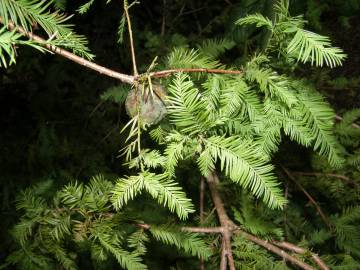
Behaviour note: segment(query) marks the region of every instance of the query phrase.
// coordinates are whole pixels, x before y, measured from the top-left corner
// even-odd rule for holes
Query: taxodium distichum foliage
[[[223,53],[237,48],[231,37],[207,40],[195,48],[178,47],[156,60],[144,74],[137,74],[135,56],[133,52],[134,75],[117,75],[88,61],[93,59],[84,37],[76,34],[65,22],[68,18],[60,12],[47,11],[52,2],[3,0],[0,10],[0,20],[5,25],[0,31],[1,64],[5,67],[15,62],[16,45],[26,45],[45,52],[63,49],[71,52],[57,54],[128,83],[131,87],[115,87],[102,94],[103,99],[124,103],[130,120],[121,131],[128,136],[121,153],[131,174],[108,179],[99,174],[86,183],[74,181],[57,191],[52,200],[46,200],[33,189],[27,189],[18,197],[17,208],[23,214],[12,232],[17,247],[7,258],[4,267],[15,265],[20,269],[78,269],[81,255],[90,254],[93,267],[114,267],[118,264],[125,269],[161,269],[159,262],[152,254],[160,250],[158,241],[174,247],[173,252],[183,266],[193,266],[197,259],[208,269],[218,269],[218,263],[237,269],[291,269],[292,265],[305,269],[327,264],[350,269],[360,266],[356,260],[360,254],[359,233],[354,230],[354,221],[360,217],[359,207],[344,207],[336,214],[327,216],[321,211],[325,224],[304,226],[303,207],[284,190],[285,181],[275,168],[274,157],[285,139],[310,149],[325,160],[328,167],[336,171],[348,166],[348,155],[334,132],[335,113],[323,97],[306,78],[297,77],[294,71],[299,65],[335,68],[343,63],[345,55],[341,49],[332,46],[328,37],[305,30],[306,21],[300,16],[290,16],[288,0],[275,1],[272,19],[257,13],[239,18],[234,24],[245,31],[254,26],[267,34],[260,49],[246,57],[242,64],[220,62]],[[138,2],[130,3],[124,0],[124,14],[119,27],[120,38],[127,25],[130,35],[130,47],[134,50],[129,10]],[[302,246],[289,250],[299,254],[283,258],[293,264],[287,264],[276,249],[289,247],[284,240],[290,240]],[[211,191],[200,189],[202,193],[201,212],[192,198],[199,191],[200,179],[207,179]],[[340,135],[359,115],[355,110],[347,116],[348,121],[336,130]],[[49,35],[48,39],[33,38],[34,22]],[[321,258],[309,250],[317,246],[324,247]],[[79,11],[84,14],[93,4],[93,0],[80,7]],[[358,166],[356,156],[352,156],[352,166]],[[335,248],[329,247],[327,241],[336,243]],[[177,264],[169,261],[169,267]],[[268,253],[263,247],[276,254]]]

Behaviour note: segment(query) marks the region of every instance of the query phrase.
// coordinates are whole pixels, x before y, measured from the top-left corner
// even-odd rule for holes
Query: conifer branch
[[[138,74],[136,67],[136,59],[135,61],[135,65],[133,65],[134,71],[135,76],[130,75],[118,72],[85,59],[72,53],[69,51],[50,44],[43,38],[37,35],[27,31],[23,28],[19,26],[14,26],[16,25],[12,22],[10,20],[7,26],[9,30],[15,30],[30,39],[37,42],[49,51],[56,54],[66,58],[76,63],[105,75],[116,79],[124,83],[131,84],[138,80],[144,76],[144,74]],[[231,70],[217,69],[195,68],[182,68],[178,69],[172,69],[153,72],[146,75],[155,78],[160,78],[169,76],[174,73],[184,72],[191,73],[202,73],[225,74],[231,74],[235,75],[238,74],[242,74],[242,70]],[[0,23],[4,23],[4,21],[0,16]],[[135,53],[132,48],[132,54]]]
[[[304,254],[309,253],[309,251],[295,245],[291,243],[283,241],[284,242],[272,241],[272,243],[279,247],[292,251],[299,254]],[[314,262],[318,265],[321,270],[330,270],[320,257],[317,254],[310,252],[312,258]]]
[[[291,255],[282,249],[289,250],[299,254],[310,254],[314,262],[318,265],[321,270],[330,270],[327,266],[321,259],[318,255],[300,247],[288,242],[282,241],[284,242],[263,240],[251,234],[246,232],[232,222],[229,217],[227,222],[231,224],[230,231],[234,234],[239,234],[247,240],[252,242],[279,256],[304,270],[315,270],[313,267],[306,263]],[[187,232],[197,233],[212,234],[216,233],[223,234],[226,229],[222,226],[220,227],[182,227],[181,230]],[[148,224],[139,223],[141,224],[135,224],[135,226],[148,230],[151,226]],[[224,215],[221,209],[222,215]],[[227,216],[226,211],[225,216]]]
[[[246,239],[259,245],[275,254],[279,255],[279,256],[304,270],[315,270],[313,267],[306,263],[289,254],[282,249],[278,247],[271,242],[264,240],[261,239],[244,231],[240,229],[237,229],[237,233],[244,237]]]
[[[44,39],[32,33],[27,31],[23,28],[19,26],[16,27],[13,22],[9,22],[7,26],[10,30],[15,30],[20,33],[32,40],[37,42],[49,51],[59,55],[79,64],[88,68],[96,71],[107,76],[117,79],[124,83],[130,84],[134,84],[134,77],[129,75],[120,73],[110,69],[89,61],[66,50],[55,46],[50,44]],[[0,23],[4,22],[0,16]]]
[[[223,74],[227,74],[234,75],[241,74],[244,72],[241,70],[232,70],[216,69],[196,68],[180,68],[178,69],[173,69],[158,71],[149,73],[148,76],[155,78],[160,78],[169,76],[174,73],[184,72],[187,73],[204,73]],[[141,75],[137,76],[140,77]]]
[[[217,174],[213,174],[208,177],[207,180],[212,198],[216,208],[221,225],[221,227],[216,229],[220,233],[222,233],[224,241],[225,247],[223,247],[229,251],[228,246],[226,246],[226,238],[228,237],[230,244],[230,253],[231,251],[231,235],[234,233],[239,234],[244,237],[244,238],[261,246],[275,254],[279,255],[284,259],[296,265],[305,270],[316,270],[308,264],[304,262],[289,254],[272,243],[261,239],[244,231],[240,227],[235,225],[233,221],[229,218],[224,207],[221,197],[218,191],[216,186],[218,182]],[[314,260],[320,267],[322,269],[320,265],[327,267],[316,254],[312,254],[312,257]],[[227,253],[227,256],[230,268],[231,259],[229,257],[229,253]],[[295,249],[295,245],[291,244]],[[299,247],[298,251],[301,249]]]

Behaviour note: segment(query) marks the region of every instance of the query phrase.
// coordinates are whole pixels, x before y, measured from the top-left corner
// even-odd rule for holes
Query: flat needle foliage
[[[353,180],[360,175],[359,129],[353,124],[360,115],[359,109],[345,114],[342,122],[335,126],[335,113],[327,101],[308,79],[298,75],[297,68],[302,67],[334,68],[342,65],[346,57],[341,49],[333,46],[329,38],[306,29],[306,20],[301,16],[291,16],[288,0],[277,0],[269,16],[260,14],[239,15],[231,25],[235,30],[262,32],[265,37],[262,48],[248,51],[241,61],[229,61],[226,55],[240,49],[237,39],[232,35],[199,41],[193,46],[175,46],[155,60],[134,82],[131,87],[114,86],[101,95],[102,102],[110,101],[123,105],[130,90],[134,96],[134,116],[128,123],[123,125],[122,134],[127,134],[120,156],[127,173],[123,175],[99,174],[85,181],[72,180],[48,197],[52,184],[47,180],[18,193],[15,207],[20,215],[18,222],[11,230],[12,248],[1,268],[6,269],[125,269],[196,269],[200,260],[209,269],[217,269],[221,256],[221,240],[215,233],[201,234],[194,227],[219,227],[207,189],[200,214],[197,201],[200,179],[208,179],[215,174],[219,176],[218,186],[229,216],[241,230],[268,241],[290,241],[308,251],[291,255],[297,260],[309,262],[311,256],[310,250],[320,254],[322,260],[333,269],[360,269],[360,235],[357,227],[360,218],[359,195],[359,181]],[[76,34],[67,22],[70,17],[58,10],[53,1],[27,0],[2,0],[0,4],[0,22],[5,26],[0,29],[0,64],[5,68],[17,61],[16,45],[29,46],[47,53],[46,45],[56,46],[70,51],[86,60],[93,59],[84,36]],[[235,231],[231,243],[236,269],[297,269]],[[319,170],[314,174],[297,172],[300,183],[282,166],[287,166],[281,158],[282,154],[293,156],[298,155],[285,147],[283,142],[309,149],[314,166]],[[124,1],[124,10],[117,29],[118,44],[124,44],[126,31],[135,36],[137,32],[128,27],[131,22],[126,14],[142,3]],[[167,114],[160,122],[152,123],[146,118],[157,109]],[[311,189],[322,200],[329,203],[324,213],[306,189]],[[31,33],[40,27],[40,33],[49,36],[42,42],[31,39],[23,33]],[[88,13],[95,4],[93,0],[77,8],[80,14]],[[170,257],[167,265],[161,265],[158,253]],[[156,92],[156,83],[167,89],[165,94]],[[161,107],[147,105],[156,97]],[[305,197],[316,207],[307,210]],[[331,178],[346,174],[343,182]],[[170,70],[166,76],[155,76],[165,70]]]

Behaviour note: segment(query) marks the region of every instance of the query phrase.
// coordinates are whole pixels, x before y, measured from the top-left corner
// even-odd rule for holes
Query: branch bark
[[[241,74],[244,72],[241,70],[230,70],[216,69],[196,68],[181,68],[179,69],[172,69],[154,72],[149,73],[149,76],[154,78],[158,78],[165,77],[169,76],[174,73],[185,72],[205,73],[222,74],[227,74],[234,75]]]
[[[199,201],[200,221],[200,225],[203,225],[204,219],[204,205],[205,187],[205,181],[204,177],[201,177],[200,182],[200,192]],[[201,257],[200,262],[200,270],[205,270],[205,264],[203,259]]]
[[[134,84],[134,77],[126,74],[120,73],[87,60],[72,53],[68,51],[46,43],[46,40],[32,33],[28,32],[24,29],[22,27],[16,26],[11,22],[6,26],[11,30],[15,30],[30,39],[42,44],[43,47],[52,52],[56,54],[66,58],[76,63],[105,75],[119,80],[124,83],[130,84]],[[3,23],[1,16],[0,18],[0,22]]]
[[[216,209],[221,226],[223,228],[222,235],[223,238],[222,251],[220,267],[221,270],[226,270],[226,265],[229,265],[230,270],[235,270],[235,265],[231,245],[231,238],[235,225],[228,216],[226,212],[225,208],[219,193],[217,189],[218,179],[217,175],[214,173],[207,177],[207,180],[212,199]]]
[[[305,270],[315,270],[313,267],[288,253],[284,249],[294,252],[298,254],[309,254],[312,258],[314,262],[318,265],[321,270],[330,270],[317,254],[311,252],[305,249],[288,242],[272,241],[263,240],[251,234],[246,232],[236,225],[231,225],[231,233],[235,234],[239,234],[247,240],[252,242],[283,258],[285,260]],[[182,227],[181,230],[187,232],[211,234],[216,233],[223,234],[226,229],[222,226],[218,227]],[[135,226],[148,230],[151,226],[148,224],[139,223],[141,224],[135,224]],[[229,221],[231,224],[232,222],[230,219]]]
[[[124,83],[130,84],[134,84],[138,80],[146,74],[142,74],[138,75],[138,72],[136,68],[136,60],[132,56],[133,62],[133,67],[135,76],[130,75],[118,72],[85,59],[70,52],[64,49],[48,44],[45,39],[37,35],[27,31],[23,28],[19,26],[15,26],[13,22],[9,22],[7,26],[9,30],[15,30],[31,40],[32,40],[37,42],[49,51],[53,53],[68,59],[80,65],[98,72],[101,74],[111,77],[120,81]],[[194,68],[187,69],[172,69],[153,72],[146,75],[155,78],[160,78],[169,76],[174,73],[182,72],[193,73],[198,73],[203,72],[203,73],[226,74],[240,74],[243,72],[240,70],[228,70],[216,69]],[[132,55],[134,54],[135,55],[134,49],[132,47]],[[4,23],[1,17],[0,18],[0,23]]]
[[[273,243],[277,246],[294,252],[299,254],[303,254],[310,253],[311,256],[314,261],[319,267],[320,269],[325,270],[330,270],[327,266],[321,259],[317,254],[310,252],[306,250],[291,243],[287,242],[284,241],[284,242],[273,241]]]

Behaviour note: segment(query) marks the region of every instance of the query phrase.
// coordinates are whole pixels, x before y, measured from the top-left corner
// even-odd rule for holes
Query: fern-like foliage
[[[16,30],[10,31],[8,31],[6,27],[2,27],[0,30],[0,66],[6,67],[14,63],[16,63],[16,53],[15,46],[20,45],[25,45],[30,46],[42,52],[46,51],[45,49],[35,42],[31,41],[26,41],[22,40],[22,35],[16,32]]]
[[[239,210],[234,208],[234,216],[237,222],[246,230],[255,235],[268,239],[274,238],[283,239],[283,230],[272,222],[270,218],[273,214],[273,211],[264,209],[259,205],[254,204],[254,202],[249,195],[243,192],[239,194],[241,204]]]
[[[59,11],[49,12],[52,2],[53,1],[34,0],[29,1],[27,0],[3,0],[0,5],[0,15],[1,21],[6,27],[9,23],[13,23],[17,27],[22,27],[27,32],[33,32],[35,29],[34,25],[42,28],[48,35],[49,39],[46,43],[70,49],[76,54],[88,59],[92,59],[93,55],[89,51],[87,47],[87,41],[84,36],[75,34],[72,29],[71,25],[66,23],[71,18],[63,14]],[[24,42],[25,45],[30,45],[34,42]]]
[[[270,208],[282,208],[286,201],[284,200],[275,178],[272,173],[273,167],[268,165],[255,145],[248,141],[244,141],[236,137],[230,137],[226,138],[222,137],[211,137],[205,141],[205,147],[208,148],[215,163],[219,159],[221,169],[229,176],[231,180],[241,185],[245,188],[249,188],[255,196],[262,199]]]
[[[150,240],[150,234],[160,241],[172,245],[190,255],[205,259],[209,258],[211,251],[199,235],[190,233],[184,233],[172,226],[158,226],[148,225],[151,229],[138,229],[139,220],[133,219],[125,213],[116,210],[132,196],[136,190],[141,185],[162,204],[167,205],[172,211],[176,211],[181,218],[186,218],[189,213],[193,212],[193,207],[180,188],[171,180],[164,175],[147,174],[143,172],[143,175],[127,179],[117,180],[115,185],[100,174],[94,177],[85,185],[74,182],[59,190],[52,200],[47,201],[36,194],[36,190],[28,189],[23,192],[17,202],[17,208],[24,213],[18,224],[13,228],[12,233],[18,247],[7,259],[5,266],[10,266],[14,264],[19,266],[28,264],[27,269],[54,269],[56,264],[65,269],[77,269],[77,254],[80,250],[89,249],[95,262],[100,263],[106,261],[113,257],[122,268],[131,270],[140,269],[148,269],[141,257],[148,253],[147,244]],[[136,187],[130,186],[130,182],[138,184]]]
[[[255,24],[257,28],[258,27],[264,27],[268,29],[269,30],[273,31],[273,22],[268,18],[259,13],[255,13],[255,14],[248,15],[245,17],[237,20],[236,23],[236,24],[240,25]]]
[[[167,62],[167,66],[168,66],[172,68],[204,68],[213,69],[218,68],[220,67],[220,63],[212,58],[212,57],[204,55],[201,55],[197,50],[191,49],[193,50],[188,50],[184,48],[176,48],[169,56]]]
[[[356,258],[360,258],[360,237],[356,226],[360,217],[357,205],[348,206],[347,202],[338,202],[342,194],[359,199],[357,191],[348,191],[347,185],[357,186],[349,177],[340,177],[343,181],[325,183],[327,176],[318,181],[304,181],[304,190],[319,183],[323,189],[317,189],[322,196],[337,201],[328,209],[335,209],[326,228],[313,224],[311,211],[290,201],[297,195],[290,184],[277,177],[277,171],[271,160],[287,138],[316,151],[327,160],[326,167],[328,171],[341,167],[344,163],[345,152],[334,134],[334,112],[321,95],[303,81],[294,78],[293,70],[297,66],[296,61],[309,62],[313,65],[334,67],[340,65],[345,57],[340,49],[332,47],[328,38],[302,29],[306,23],[301,16],[291,17],[287,0],[278,0],[275,6],[274,20],[259,14],[249,15],[236,21],[240,25],[254,24],[258,27],[263,27],[269,35],[265,48],[241,66],[225,65],[218,60],[226,50],[237,49],[234,41],[229,38],[206,40],[195,49],[175,48],[164,61],[167,69],[202,69],[201,74],[178,72],[161,81],[164,90],[159,100],[167,117],[149,131],[141,113],[144,107],[136,98],[155,97],[150,76],[149,91],[133,89],[138,105],[124,130],[129,127],[129,133],[124,150],[128,176],[118,176],[112,181],[101,175],[94,176],[87,182],[71,181],[47,201],[39,195],[41,188],[24,191],[16,203],[22,216],[11,232],[15,240],[16,248],[7,259],[6,266],[28,269],[76,269],[79,250],[84,250],[96,264],[115,263],[124,269],[148,269],[142,257],[150,260],[154,240],[173,246],[184,256],[193,256],[205,260],[216,257],[210,247],[218,247],[218,236],[208,235],[206,243],[200,235],[176,226],[151,224],[174,224],[175,219],[197,223],[197,217],[193,218],[195,206],[184,191],[198,186],[197,179],[217,173],[219,177],[220,191],[227,195],[224,207],[232,207],[235,220],[241,228],[258,237],[295,240],[305,247],[315,249],[327,242],[335,243],[321,253],[337,254],[325,259],[336,268],[356,266]],[[85,40],[73,33],[71,27],[66,24],[68,17],[59,12],[51,12],[51,2],[35,0],[3,0],[0,5],[0,15],[5,24],[12,22],[30,32],[35,30],[32,24],[36,22],[49,36],[48,44],[70,48],[76,53],[89,58]],[[286,264],[234,233],[232,241],[236,266],[240,269],[290,269]],[[358,144],[359,133],[352,128],[359,115],[358,110],[344,115],[343,122],[336,127],[337,136],[344,134],[342,140],[349,150],[348,165],[355,179],[360,162]],[[0,53],[2,66],[15,62],[16,51],[13,45],[24,44],[43,50],[39,43],[32,43],[17,33],[3,28],[0,32]],[[123,103],[129,95],[129,87],[118,86],[110,88],[100,96],[102,100]],[[123,14],[118,31],[119,43],[123,42],[126,20]],[[213,213],[202,213],[207,219],[202,223],[217,226]],[[90,0],[77,10],[83,14],[94,4],[94,0]],[[143,140],[146,132],[159,146]],[[211,69],[222,69],[221,74],[213,74]],[[129,8],[138,1],[129,4],[124,0],[124,7]],[[339,205],[347,206],[347,210],[341,211]],[[238,69],[238,75],[227,71]],[[314,215],[316,222],[321,218]],[[176,215],[166,215],[170,211]]]
[[[113,204],[116,209],[122,208],[126,203],[137,195],[141,193],[141,191],[145,189],[149,194],[161,204],[166,205],[172,213],[175,211],[181,219],[187,218],[189,214],[194,211],[190,200],[186,198],[185,194],[179,186],[174,181],[170,180],[166,174],[157,175],[152,173],[144,172],[136,176],[132,176],[128,178],[119,179],[113,191],[112,200]]]
[[[281,270],[286,270],[291,269],[282,261],[277,260],[265,251],[259,247],[252,243],[239,236],[236,236],[233,241],[234,255],[237,259],[235,260],[237,269],[258,269]]]
[[[309,62],[313,65],[322,67],[325,64],[331,68],[341,65],[346,56],[340,48],[332,47],[331,43],[329,38],[303,29],[305,22],[301,16],[292,17],[289,13],[289,0],[278,0],[274,9],[275,12],[274,21],[260,14],[254,14],[248,15],[240,19],[235,23],[242,25],[254,24],[258,27],[264,27],[270,31],[271,35],[268,46],[269,48],[287,56],[291,58],[293,57],[299,61],[304,63]]]
[[[296,34],[288,45],[287,49],[289,54],[293,54],[294,53],[297,57],[297,59],[303,62],[310,62],[310,63],[320,67],[324,65],[324,63],[331,68],[337,66],[341,65],[343,60],[345,59],[345,55],[341,49],[336,47],[332,47],[329,38],[312,32],[301,29],[297,29]]]
[[[165,226],[159,227],[153,226],[149,229],[153,237],[162,242],[169,245],[173,245],[180,249],[184,250],[186,253],[190,253],[191,255],[196,256],[200,258],[207,259],[212,253],[210,249],[206,246],[202,240],[197,234],[193,233],[185,233],[178,230],[170,226]]]
[[[342,165],[343,161],[342,155],[342,151],[341,147],[333,134],[333,126],[335,115],[333,111],[328,104],[324,101],[322,96],[315,92],[311,92],[309,91],[301,91],[299,94],[299,99],[301,103],[301,111],[303,115],[303,126],[309,128],[314,140],[314,149],[319,151],[320,154],[327,156],[329,161],[333,166],[338,167]],[[296,113],[296,110],[292,111]]]
[[[198,46],[199,50],[202,55],[209,56],[215,59],[217,58],[227,50],[229,50],[235,46],[235,42],[233,40],[226,38],[223,38],[219,39],[210,39],[203,41],[201,45]]]
[[[169,92],[173,94],[169,99],[170,104],[167,108],[170,115],[170,118],[174,124],[175,124],[185,133],[199,133],[204,131],[209,128],[209,124],[207,123],[206,106],[205,100],[201,96],[198,90],[194,86],[194,85],[188,76],[184,74],[178,74],[169,89]]]

